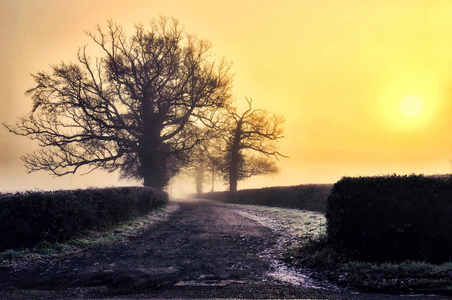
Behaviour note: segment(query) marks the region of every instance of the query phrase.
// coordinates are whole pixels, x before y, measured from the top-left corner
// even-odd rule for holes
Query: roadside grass
[[[310,269],[314,277],[326,279],[342,287],[350,287],[365,291],[395,293],[426,292],[433,292],[448,293],[452,292],[452,263],[450,262],[439,265],[416,261],[407,261],[399,263],[390,262],[382,263],[374,263],[354,261],[347,260],[335,252],[328,244],[325,235],[321,235],[310,239],[300,240],[298,244],[288,249],[284,254],[283,260],[290,265]]]
[[[68,241],[64,243],[56,243],[42,242],[31,248],[13,249],[9,249],[0,253],[0,263],[5,264],[13,263],[17,261],[34,261],[46,258],[59,256],[77,252],[87,249],[95,247],[110,245],[118,243],[127,243],[129,238],[140,234],[152,226],[161,221],[165,220],[180,207],[176,204],[168,204],[167,206],[157,209],[146,215],[130,220],[122,222],[103,231],[90,231],[82,237]]]
[[[333,248],[328,245],[326,233],[326,220],[324,214],[311,211],[251,205],[234,205],[238,211],[245,211],[249,217],[281,233],[282,260],[290,266],[296,269],[302,269],[310,274],[313,279],[329,281],[341,287],[354,288],[359,290],[372,292],[401,293],[422,292],[431,293],[443,293],[448,294],[452,293],[452,262],[445,263],[438,265],[416,261],[376,263],[353,261],[348,260],[337,253]]]
[[[290,208],[270,207],[255,205],[228,204],[240,210],[245,210],[259,218],[260,216],[261,218],[260,222],[265,226],[275,229],[279,231],[283,231],[287,234],[299,238],[304,238],[318,236],[326,232],[326,219],[323,213],[313,211],[294,209]]]

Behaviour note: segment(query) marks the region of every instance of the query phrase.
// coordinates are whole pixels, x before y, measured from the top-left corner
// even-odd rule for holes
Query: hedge
[[[212,192],[194,196],[206,199],[215,200],[228,203],[258,205],[280,207],[302,209],[322,212],[326,212],[327,198],[333,185],[327,184],[307,184],[305,185],[283,187],[271,187],[259,189],[253,189],[241,190],[237,192]]]
[[[328,199],[326,218],[328,238],[330,242],[340,253],[352,259],[376,262],[391,261],[418,260],[436,263],[452,260],[452,180],[450,176],[438,178],[419,175],[401,176],[391,176],[367,177],[350,178],[346,176],[335,184]]]
[[[144,214],[167,203],[168,197],[165,192],[143,187],[124,187],[120,188],[94,189],[45,192],[30,192],[0,195],[0,250],[17,248],[30,247],[44,241],[51,242],[59,242],[77,237],[89,230],[100,230],[119,222]]]

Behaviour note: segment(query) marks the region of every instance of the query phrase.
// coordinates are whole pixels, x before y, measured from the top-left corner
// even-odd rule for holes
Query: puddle
[[[313,279],[306,275],[289,268],[283,264],[276,261],[274,261],[272,265],[273,271],[266,274],[267,276],[282,282],[287,283],[305,288],[337,291],[340,289],[336,286],[325,282],[320,282]]]

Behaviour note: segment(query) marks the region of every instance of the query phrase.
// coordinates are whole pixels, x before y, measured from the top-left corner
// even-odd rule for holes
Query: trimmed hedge
[[[333,185],[327,184],[306,184],[308,185],[303,185],[283,187],[271,187],[259,189],[255,189],[241,190],[235,193],[227,192],[212,192],[194,196],[206,199],[215,200],[228,203],[241,204],[247,204],[267,206],[292,208],[324,212],[326,211],[327,199]]]
[[[376,262],[393,261],[418,260],[436,263],[452,260],[452,180],[450,176],[444,177],[426,177],[421,175],[399,176],[394,175],[375,177],[343,178],[335,184],[328,200],[327,215],[327,230],[329,242],[341,253],[351,259]]]
[[[0,195],[0,250],[27,247],[31,247],[43,241],[52,242],[60,242],[79,236],[88,230],[97,230],[104,229],[118,222],[130,219],[136,216],[144,214],[167,203],[168,197],[165,192],[143,187],[124,187],[122,188],[90,189],[84,190],[41,192],[30,192]]]

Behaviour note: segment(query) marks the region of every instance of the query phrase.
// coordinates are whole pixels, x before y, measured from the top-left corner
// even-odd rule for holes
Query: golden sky
[[[434,173],[449,172],[452,155],[452,0],[386,0],[372,1],[350,0],[304,0],[280,1],[218,0],[143,1],[131,0],[0,0],[0,121],[12,123],[29,111],[31,102],[23,93],[34,84],[29,74],[48,69],[50,64],[74,60],[77,48],[90,42],[83,29],[92,30],[96,24],[105,25],[110,18],[128,29],[138,22],[145,24],[160,15],[175,16],[185,27],[186,31],[211,41],[215,54],[233,62],[234,92],[237,99],[253,98],[255,105],[286,116],[285,137],[280,144],[280,151],[290,157],[281,161],[281,174],[272,179],[250,181],[250,186],[275,183],[279,185],[334,181],[345,175],[387,174],[396,172]],[[25,139],[8,134],[4,128],[0,128],[0,173],[13,175],[0,175],[0,190],[19,186],[45,188],[53,178],[47,174],[25,175],[19,157],[37,146]],[[421,100],[421,110],[415,115],[407,115],[400,108],[401,101],[408,96]],[[109,176],[103,184],[108,185],[114,178]],[[54,184],[58,185],[63,179],[55,179]]]

